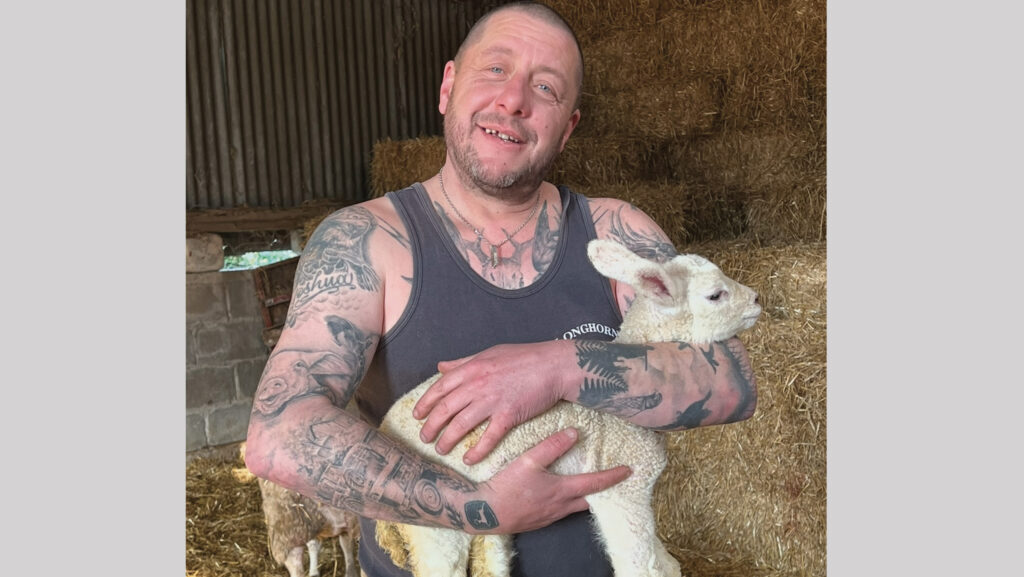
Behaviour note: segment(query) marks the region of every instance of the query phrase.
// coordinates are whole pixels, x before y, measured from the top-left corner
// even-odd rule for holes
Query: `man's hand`
[[[571,428],[557,432],[523,453],[480,487],[485,499],[466,502],[465,509],[470,531],[480,533],[519,533],[544,527],[568,515],[589,508],[585,496],[608,488],[627,478],[633,471],[624,465],[602,471],[562,476],[550,472],[546,469],[572,447],[578,438],[578,432]]]
[[[469,465],[475,464],[485,457],[512,428],[546,411],[563,398],[561,375],[566,373],[553,359],[573,357],[559,348],[573,346],[567,341],[552,341],[546,343],[511,345],[499,345],[465,358],[439,363],[438,368],[444,374],[421,398],[414,409],[414,418],[426,420],[421,430],[421,439],[426,443],[431,442],[444,430],[436,444],[437,453],[446,454],[468,433],[482,423],[489,420],[488,427],[476,445],[465,454],[464,462]]]

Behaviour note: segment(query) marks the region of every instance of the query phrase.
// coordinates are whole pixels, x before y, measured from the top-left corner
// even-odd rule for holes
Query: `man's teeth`
[[[497,131],[492,129],[485,129],[486,134],[494,135],[503,140],[507,142],[519,143],[520,141],[506,134]]]

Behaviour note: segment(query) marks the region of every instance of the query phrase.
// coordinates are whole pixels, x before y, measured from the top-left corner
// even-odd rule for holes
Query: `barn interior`
[[[760,291],[764,313],[753,329],[741,336],[753,361],[759,393],[757,413],[745,422],[667,434],[669,463],[654,494],[659,535],[690,577],[826,575],[826,335],[827,331],[826,200],[826,5],[825,0],[545,0],[573,25],[586,60],[581,122],[548,178],[589,196],[627,199],[658,221],[680,251],[703,254],[736,280]],[[377,0],[325,1],[187,0],[187,239],[186,571],[189,577],[286,575],[269,556],[258,486],[239,456],[252,396],[286,309],[294,260],[246,271],[222,271],[225,256],[287,248],[299,253],[313,229],[330,212],[435,175],[446,152],[436,100],[442,69],[475,18],[499,2],[463,0]],[[344,565],[338,545],[326,542],[320,561],[321,574],[336,575]]]

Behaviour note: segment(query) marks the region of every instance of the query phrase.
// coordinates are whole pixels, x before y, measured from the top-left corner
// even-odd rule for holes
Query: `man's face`
[[[491,16],[480,40],[466,49],[457,69],[452,61],[446,65],[441,89],[439,110],[445,117],[445,133],[449,153],[454,158],[457,169],[482,189],[495,195],[508,188],[532,189],[538,185],[561,150],[581,117],[574,107],[577,94],[576,80],[580,65],[576,46],[568,33],[518,11],[513,10]]]

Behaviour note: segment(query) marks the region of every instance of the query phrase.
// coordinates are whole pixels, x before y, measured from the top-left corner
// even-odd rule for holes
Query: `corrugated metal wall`
[[[187,208],[218,209],[241,207],[293,208],[308,200],[326,199],[349,203],[367,198],[368,173],[373,143],[382,138],[402,139],[442,134],[441,117],[437,110],[438,91],[444,63],[451,58],[471,24],[496,1],[407,0],[186,0],[187,80],[186,130]]]

